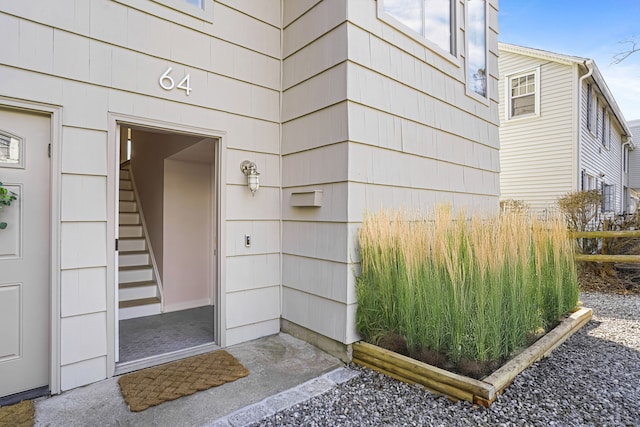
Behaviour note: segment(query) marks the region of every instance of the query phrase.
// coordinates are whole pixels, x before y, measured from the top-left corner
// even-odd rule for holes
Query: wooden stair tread
[[[136,250],[128,251],[124,250],[126,251],[120,251],[118,252],[123,252],[123,254],[132,255],[147,254],[150,252],[147,250]]]
[[[119,283],[119,289],[138,288],[136,287],[154,286],[158,283],[152,280],[149,281],[139,281],[135,282]]]
[[[152,265],[150,265],[146,264],[148,265],[129,266],[123,266],[119,267],[119,271],[131,271],[144,269],[148,269],[152,268]]]
[[[119,301],[119,307],[120,309],[147,305],[158,304],[161,302],[159,297],[150,297],[148,298],[144,298],[132,300],[124,301]]]

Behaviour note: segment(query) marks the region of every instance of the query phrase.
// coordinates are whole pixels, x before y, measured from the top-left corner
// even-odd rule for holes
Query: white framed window
[[[536,116],[540,115],[540,73],[539,67],[535,69],[520,73],[511,75],[506,77],[507,111],[507,119],[511,119]]]
[[[113,0],[113,1],[124,4],[128,6],[136,8],[155,16],[172,21],[175,19],[175,12],[194,17],[206,22],[213,23],[213,0],[146,0],[142,1],[138,0]],[[196,28],[192,25],[188,24],[189,27]],[[158,7],[158,5],[163,6],[165,7]]]
[[[453,56],[457,56],[456,47],[456,0],[378,0],[378,18],[402,30],[417,40],[429,46]]]
[[[183,0],[197,7],[202,9],[203,7],[203,0]]]
[[[606,109],[603,105],[602,112],[602,127],[601,142],[604,148],[609,149],[610,147],[609,141],[610,131],[610,123],[608,123],[608,116],[606,112]]]
[[[591,133],[596,137],[597,137],[599,130],[600,123],[599,122],[599,101],[598,97],[594,95],[593,98],[593,108],[591,109],[592,121],[592,126],[590,129]]]
[[[587,129],[593,132],[593,118],[592,114],[593,106],[593,90],[591,84],[587,84],[586,95],[586,119]]]
[[[486,99],[488,98],[487,47],[487,36],[488,32],[487,15],[487,4],[486,0],[467,0],[466,4],[466,57],[467,91]]]
[[[615,204],[615,185],[611,184],[602,183],[602,212],[610,212],[614,210]]]

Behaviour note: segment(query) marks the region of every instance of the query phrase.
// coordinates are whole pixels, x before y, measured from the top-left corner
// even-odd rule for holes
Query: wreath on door
[[[10,206],[13,201],[17,200],[17,195],[13,192],[9,191],[3,184],[4,183],[0,182],[0,214],[2,209],[8,206]],[[0,221],[0,230],[7,228],[8,223]]]

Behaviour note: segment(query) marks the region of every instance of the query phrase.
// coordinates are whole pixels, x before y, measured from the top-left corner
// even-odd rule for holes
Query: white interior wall
[[[132,132],[132,148],[131,167],[138,192],[138,202],[143,212],[149,238],[156,260],[159,273],[163,280],[164,274],[164,221],[165,205],[164,179],[165,169],[164,162],[166,158],[190,146],[201,138],[174,134],[167,134],[135,129]]]
[[[164,247],[163,258],[164,272],[163,277],[164,307],[167,312],[209,305],[213,303],[211,270],[214,259],[212,243],[213,238],[212,225],[212,164],[166,159],[164,163],[164,202],[163,235]]]

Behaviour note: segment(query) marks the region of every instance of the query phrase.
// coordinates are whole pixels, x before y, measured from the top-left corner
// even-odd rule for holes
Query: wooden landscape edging
[[[402,381],[413,384],[420,384],[430,390],[450,397],[457,400],[464,400],[485,406],[491,405],[507,386],[511,384],[516,376],[535,362],[548,355],[558,346],[572,335],[591,319],[593,311],[589,308],[580,308],[566,318],[561,321],[559,325],[483,380],[479,380],[453,373],[365,342],[354,343],[352,347],[353,351],[353,362],[370,368]]]

